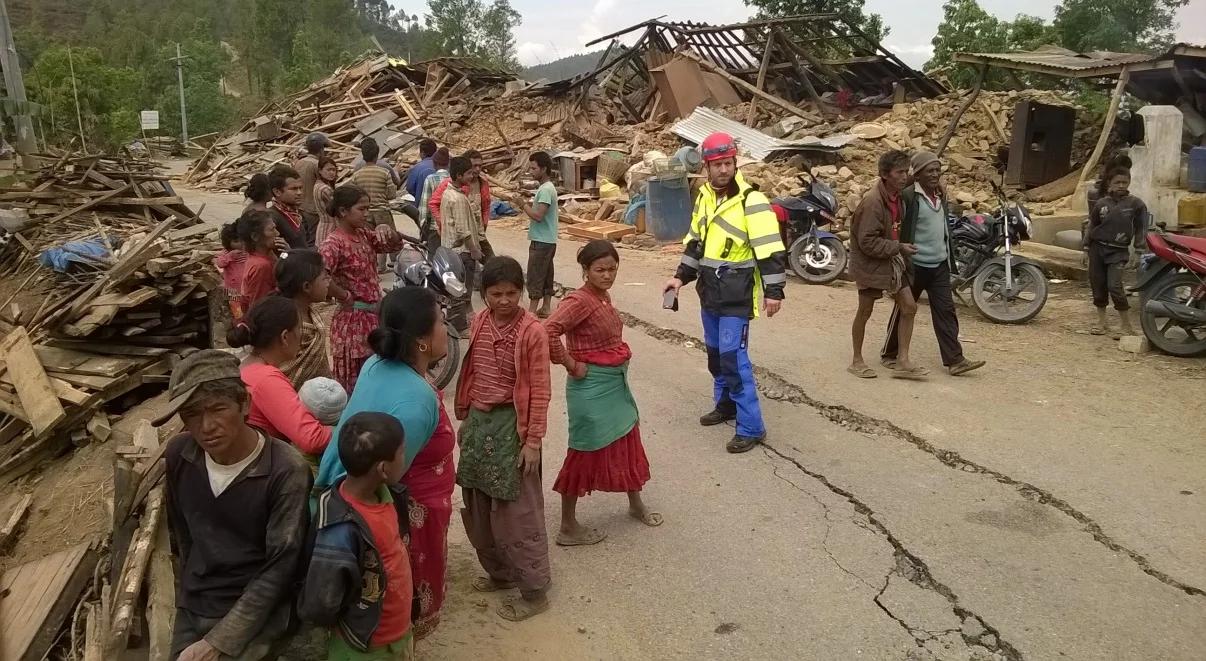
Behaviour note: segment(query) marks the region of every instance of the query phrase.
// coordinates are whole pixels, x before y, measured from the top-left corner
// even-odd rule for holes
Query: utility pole
[[[70,47],[68,47],[69,70],[71,78],[73,94],[81,144],[82,151],[87,152],[86,139],[82,122],[82,115],[78,97],[78,87],[74,71],[72,51]]]
[[[175,62],[177,69],[178,85],[179,91],[182,137],[182,142],[186,148],[189,140],[187,117],[184,86],[183,81],[183,62],[185,58],[181,53],[181,48],[179,43],[176,44],[177,57],[169,59]]]
[[[21,69],[14,42],[5,0],[0,0],[0,66],[3,70],[7,96],[19,103],[27,102]],[[32,154],[36,151],[36,144],[32,122],[28,114],[20,114],[13,116],[16,129],[16,147],[22,158],[22,166],[27,169],[33,169],[38,164]]]

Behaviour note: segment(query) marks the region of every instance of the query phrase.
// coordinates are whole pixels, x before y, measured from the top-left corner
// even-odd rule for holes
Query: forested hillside
[[[255,111],[264,101],[302,87],[366,51],[381,48],[393,56],[417,59],[447,54],[474,57],[494,66],[516,68],[512,31],[519,19],[507,0],[430,0],[424,17],[394,9],[387,0],[8,0],[18,52],[24,69],[29,99],[46,107],[36,123],[51,143],[66,144],[79,134],[71,72],[74,66],[83,130],[90,145],[115,146],[138,134],[138,112],[143,109],[158,109],[165,133],[179,133],[179,106],[174,59],[178,42],[185,57],[185,93],[191,136],[227,129],[238,117]]]
[[[544,78],[553,81],[568,78],[578,74],[593,70],[598,63],[604,51],[600,50],[588,53],[573,55],[547,63],[529,67],[522,72],[523,79],[534,81]]]

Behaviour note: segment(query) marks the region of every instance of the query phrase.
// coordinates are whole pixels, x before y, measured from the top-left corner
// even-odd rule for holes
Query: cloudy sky
[[[670,20],[692,20],[716,24],[741,21],[753,13],[739,0],[511,0],[512,4],[523,16],[523,23],[516,31],[520,61],[525,65],[535,65],[587,50],[582,46],[588,41],[642,21],[664,15]],[[911,65],[920,66],[930,57],[931,42],[942,16],[942,0],[866,0],[867,10],[881,14],[892,30],[884,45]],[[1049,0],[980,0],[980,5],[999,18],[1009,19],[1021,12],[1051,19],[1053,3]],[[1206,45],[1206,0],[1192,0],[1181,12],[1179,40]],[[395,5],[422,16],[426,11],[426,2],[421,0],[391,0]],[[701,8],[707,8],[709,13],[701,14]],[[604,48],[604,43],[592,48]]]

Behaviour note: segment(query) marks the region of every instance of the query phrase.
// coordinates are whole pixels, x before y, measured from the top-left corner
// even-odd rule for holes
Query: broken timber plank
[[[6,595],[0,602],[0,659],[7,661],[40,661],[49,652],[67,618],[72,612],[93,574],[98,559],[90,541],[75,547],[11,569],[0,580],[0,592]]]
[[[567,226],[566,231],[573,236],[591,239],[617,240],[630,234],[635,234],[636,229],[628,225],[602,221],[593,221]]]
[[[36,437],[43,437],[66,417],[66,412],[60,403],[53,387],[37,355],[24,327],[19,327],[8,335],[0,346],[0,354],[3,354],[9,376],[12,380],[23,409],[28,415]]]
[[[175,577],[172,563],[168,525],[160,525],[156,535],[147,580],[147,600],[146,617],[149,633],[149,661],[168,661],[175,617]]]
[[[29,512],[33,499],[33,494],[25,494],[19,501],[0,530],[0,554],[5,553],[11,548],[18,536],[18,530],[24,520]]]
[[[161,485],[153,490],[148,499],[146,509],[137,532],[125,559],[120,577],[116,584],[111,627],[111,636],[106,646],[107,658],[117,658],[125,648],[141,590],[144,576],[149,565],[151,553],[154,547],[161,521],[164,498],[164,491]]]

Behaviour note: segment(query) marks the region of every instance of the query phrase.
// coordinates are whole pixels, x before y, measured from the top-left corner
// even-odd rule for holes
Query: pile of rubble
[[[821,162],[800,157],[776,162],[751,164],[742,169],[747,177],[775,195],[792,194],[801,188],[798,177],[802,170],[829,183],[839,195],[839,220],[847,220],[863,195],[877,182],[877,159],[887,149],[935,151],[962,101],[954,94],[895,106],[877,117],[840,118],[813,124],[783,120],[763,128],[770,136],[791,129],[784,137],[795,139],[807,136],[823,137],[839,133],[853,132],[863,137],[842,148],[837,158]],[[1068,97],[1051,91],[1026,90],[1003,92],[984,92],[963,117],[942,156],[946,166],[944,181],[952,200],[961,204],[965,210],[983,212],[995,209],[996,197],[991,184],[1000,182],[999,164],[1003,162],[1012,130],[1014,106],[1022,99],[1075,108],[1077,117],[1072,153],[1084,159],[1092,151],[1101,120],[1091,112],[1072,103]],[[727,109],[730,116],[741,116],[741,108]],[[1032,205],[1041,211],[1058,203]]]
[[[0,248],[0,352],[8,368],[0,378],[0,485],[24,474],[67,449],[108,438],[108,410],[123,410],[146,397],[145,384],[166,383],[175,350],[210,345],[210,293],[220,282],[211,264],[217,246],[209,235],[214,232],[173,193],[166,178],[149,162],[67,154],[43,158],[46,164],[28,183],[0,188],[0,219],[4,226]]]
[[[475,112],[489,105],[505,92],[505,85],[515,79],[511,74],[487,69],[460,58],[441,58],[413,65],[381,55],[366,57],[295,94],[268,104],[236,132],[216,139],[186,175],[186,181],[199,187],[224,190],[241,190],[253,174],[266,171],[276,164],[292,162],[302,150],[305,138],[311,132],[325,132],[333,143],[328,153],[347,170],[358,155],[357,144],[365,137],[372,137],[380,144],[385,158],[429,135],[449,136],[465,125]]]

